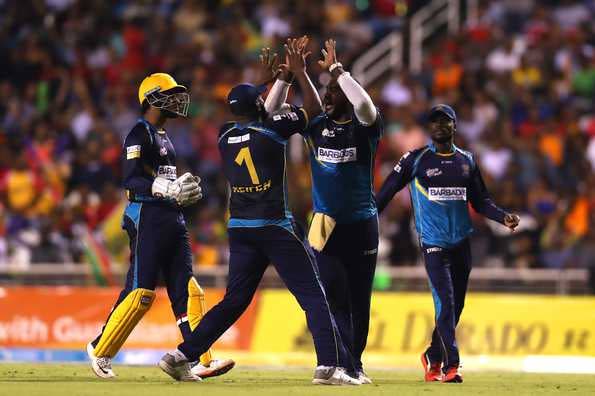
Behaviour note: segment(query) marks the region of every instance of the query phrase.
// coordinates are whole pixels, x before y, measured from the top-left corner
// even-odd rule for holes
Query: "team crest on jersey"
[[[466,187],[429,187],[428,190],[428,199],[431,201],[466,201]]]
[[[441,170],[437,168],[426,169],[426,176],[429,177],[433,177],[438,176],[442,174],[442,170]]]
[[[320,161],[332,163],[338,163],[353,162],[357,160],[357,147],[351,147],[339,150],[324,148],[319,146],[317,154],[317,159]]]
[[[470,174],[470,168],[469,164],[462,164],[462,172],[464,177],[468,177]]]
[[[328,128],[324,128],[322,132],[322,136],[325,137],[335,137],[335,131],[333,130],[329,130]]]
[[[166,156],[168,152],[167,151],[166,147],[161,147],[159,151],[160,156]]]

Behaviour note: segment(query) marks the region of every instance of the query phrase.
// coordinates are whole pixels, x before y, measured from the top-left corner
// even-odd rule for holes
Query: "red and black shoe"
[[[441,362],[434,362],[432,363],[426,353],[422,353],[421,357],[421,361],[424,369],[424,381],[429,382],[441,381],[443,376],[441,369]]]
[[[447,383],[462,383],[463,379],[462,375],[459,370],[459,366],[458,365],[456,366],[452,366],[448,368],[442,378],[442,382]]]

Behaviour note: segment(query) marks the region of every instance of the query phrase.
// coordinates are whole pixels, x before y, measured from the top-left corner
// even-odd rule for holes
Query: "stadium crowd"
[[[196,260],[201,266],[225,263],[226,186],[222,178],[217,143],[218,127],[229,118],[224,99],[234,83],[254,80],[258,70],[258,52],[264,45],[280,51],[286,37],[309,34],[313,52],[309,71],[320,88],[329,77],[316,64],[321,43],[327,36],[337,38],[339,59],[348,69],[353,60],[388,32],[404,27],[408,1],[214,1],[205,2],[166,0],[148,2],[49,0],[0,3],[0,158],[0,266],[25,266],[37,263],[82,262],[85,230],[97,230],[124,199],[120,184],[121,142],[139,115],[138,84],[150,72],[165,71],[190,88],[192,99],[189,120],[177,119],[168,124],[168,132],[177,151],[179,173],[189,170],[201,176],[206,197],[198,206],[187,212]],[[475,152],[493,198],[504,207],[521,214],[521,226],[515,234],[477,217],[473,249],[477,266],[540,267],[595,267],[595,33],[593,29],[594,1],[480,0],[479,15],[454,35],[441,34],[432,39],[420,72],[397,71],[367,88],[385,118],[385,135],[377,157],[376,188],[404,152],[425,144],[425,111],[436,102],[451,103],[458,113],[456,145]],[[400,193],[381,219],[381,258],[392,265],[414,265],[419,255],[407,192]],[[305,223],[311,206],[308,161],[298,138],[291,141],[290,203],[298,219]],[[299,103],[299,92],[289,98]]]

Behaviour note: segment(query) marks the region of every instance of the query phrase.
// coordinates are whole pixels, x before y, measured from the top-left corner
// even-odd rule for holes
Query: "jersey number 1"
[[[245,163],[247,167],[252,183],[256,185],[260,183],[254,164],[252,158],[249,147],[243,147],[239,152],[234,161],[240,166]]]

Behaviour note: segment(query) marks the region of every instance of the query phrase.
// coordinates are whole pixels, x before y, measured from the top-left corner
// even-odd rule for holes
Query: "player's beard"
[[[432,138],[433,141],[440,144],[452,142],[454,135],[452,134],[448,135],[444,135],[433,137]]]
[[[455,132],[456,130],[453,128],[440,128],[439,133],[435,134],[432,134],[431,138],[434,142],[442,144],[452,142],[454,138]],[[448,133],[443,133],[446,132]]]

